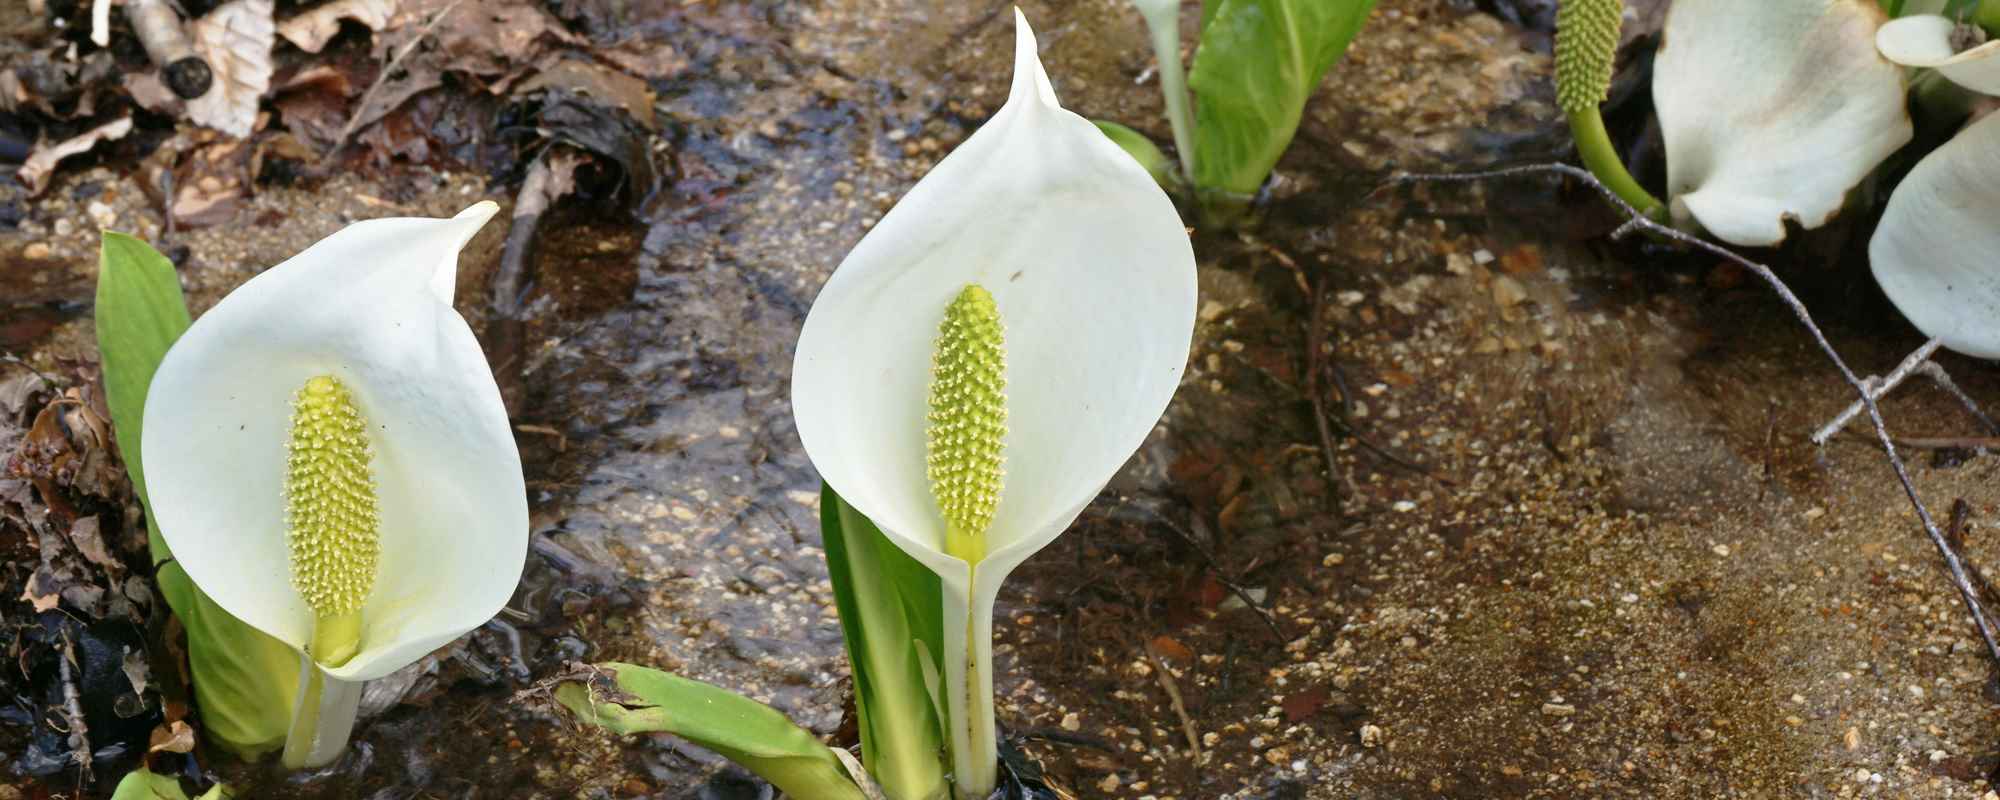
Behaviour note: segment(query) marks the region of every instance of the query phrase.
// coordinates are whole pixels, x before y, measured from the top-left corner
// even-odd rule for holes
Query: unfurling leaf
[[[846,775],[846,769],[829,747],[770,707],[712,685],[631,664],[605,663],[556,688],[555,699],[583,721],[625,735],[644,733],[670,733],[713,751],[755,773],[791,797],[821,800],[865,800],[865,795]]]

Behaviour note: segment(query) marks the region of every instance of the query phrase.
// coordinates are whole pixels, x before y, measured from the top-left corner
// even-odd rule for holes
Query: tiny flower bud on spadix
[[[1006,434],[1005,363],[1004,331],[993,295],[977,284],[967,284],[948,306],[937,336],[929,394],[927,472],[933,496],[947,524],[946,551],[971,564],[977,564],[987,552],[985,537],[999,503],[1003,480],[1003,440]]]
[[[284,490],[293,584],[316,616],[311,656],[323,665],[336,666],[346,661],[359,648],[360,612],[374,584],[379,553],[376,486],[371,467],[372,451],[366,424],[346,387],[336,378],[324,375],[309,379],[294,397]]]

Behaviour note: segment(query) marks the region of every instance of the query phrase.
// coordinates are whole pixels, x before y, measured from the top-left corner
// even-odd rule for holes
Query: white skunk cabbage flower
[[[1950,81],[1983,94],[2000,95],[2000,41],[1990,41],[1960,53],[1954,43],[1955,22],[1943,16],[1931,14],[1897,18],[1883,25],[1876,35],[1876,44],[1881,54],[1892,62],[1906,67],[1934,69]]]
[[[2000,219],[2000,115],[1987,115],[1923,158],[1896,187],[1868,247],[1872,272],[1888,297],[1918,329],[1954,351],[1981,358],[2000,360],[2000,227],[1994,223]]]
[[[301,652],[302,677],[284,761],[292,767],[321,765],[338,756],[352,727],[361,684],[404,667],[490,619],[511,597],[524,565],[528,533],[526,497],[519,456],[494,378],[473,332],[452,307],[458,252],[498,208],[485,201],[450,219],[382,218],[353,224],[245,283],[196,320],[165,356],[150,387],[144,414],[143,456],[155,519],[170,548],[193,581],[226,611]]]
[[[1671,210],[1677,222],[1696,223],[1721,240],[1740,246],[1770,246],[1784,240],[1786,218],[1809,230],[1823,225],[1840,209],[1846,193],[1912,136],[1901,70],[1876,52],[1875,34],[1884,17],[1875,0],[1675,0],[1669,11],[1654,69],[1653,95],[1665,144]]]
[[[1193,335],[1197,272],[1189,238],[1172,203],[1146,172],[1085,119],[1061,108],[1038,58],[1034,34],[1017,9],[1016,64],[1010,98],[995,116],[923,178],[845,258],[821,291],[804,323],[794,365],[793,400],[799,437],[824,480],[904,551],[940,575],[944,597],[945,702],[959,796],[984,798],[997,780],[992,673],[992,615],[997,589],[1010,572],[1066,529],[1150,434],[1180,382]]]

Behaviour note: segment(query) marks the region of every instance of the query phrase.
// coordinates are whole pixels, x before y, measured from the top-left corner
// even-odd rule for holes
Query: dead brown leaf
[[[124,570],[124,564],[109,551],[102,537],[99,517],[91,516],[77,520],[70,526],[69,533],[70,542],[85,559],[103,568],[109,577],[115,582]]]
[[[323,152],[331,146],[348,120],[348,104],[354,88],[345,72],[330,66],[320,66],[300,72],[278,89],[274,104],[281,115],[286,129],[315,152]]]
[[[689,69],[690,63],[678,50],[663,43],[639,41],[635,39],[609,48],[595,50],[593,55],[633,75],[648,80],[670,79]]]
[[[545,64],[540,72],[520,85],[514,92],[517,97],[539,90],[557,88],[570,90],[624,110],[648,130],[657,130],[654,108],[655,94],[644,81],[601,65],[576,59],[557,58]]]
[[[232,0],[191,23],[189,33],[194,47],[214,73],[214,82],[208,93],[187,102],[189,117],[195,122],[239,138],[248,137],[255,127],[259,102],[269,87],[273,69],[271,53],[275,38],[272,0]]]
[[[342,20],[352,20],[374,31],[382,31],[395,16],[398,5],[397,0],[331,0],[318,6],[293,16],[278,24],[277,33],[306,53],[318,53],[332,37],[338,33]]]
[[[195,745],[195,735],[193,729],[184,721],[176,720],[171,723],[155,728],[150,735],[149,753],[160,752],[191,753]]]
[[[119,139],[131,131],[132,121],[128,115],[51,146],[39,146],[29,156],[18,171],[18,177],[26,185],[31,196],[36,195],[45,190],[56,166],[62,159],[88,151],[101,142]]]
[[[179,223],[193,227],[211,226],[231,220],[250,193],[251,176],[249,170],[253,149],[247,141],[221,140],[193,150],[176,171],[177,178],[170,211]]]

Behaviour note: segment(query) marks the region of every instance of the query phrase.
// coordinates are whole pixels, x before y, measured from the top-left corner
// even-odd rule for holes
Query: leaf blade
[[[611,687],[590,679],[566,682],[555,690],[555,699],[583,721],[621,734],[670,733],[713,751],[759,775],[790,796],[834,800],[865,800],[865,795],[847,776],[844,767],[826,745],[770,707],[709,684],[635,665],[609,662],[595,668],[611,674]]]
[[[173,265],[142,240],[107,230],[102,239],[94,321],[117,448],[148,517],[148,546],[161,594],[182,622],[187,638],[190,664],[197,701],[203,711],[204,730],[220,744],[249,759],[281,747],[289,726],[289,709],[296,690],[297,656],[288,646],[233,617],[210,600],[185,574],[154,526],[143,472],[141,446],[145,403],[151,379],[169,348],[192,324]]]
[[[1375,6],[1375,0],[1220,0],[1204,8],[1204,26],[1189,83],[1197,98],[1196,185],[1203,189],[1245,196],[1255,194],[1296,133],[1305,105],[1323,76],[1343,55]]]
[[[944,746],[941,714],[925,685],[918,647],[941,647],[941,592],[937,576],[893,545],[874,525],[823,484],[821,510],[823,544],[854,681],[865,765],[892,800],[931,800],[948,794],[943,758]]]

